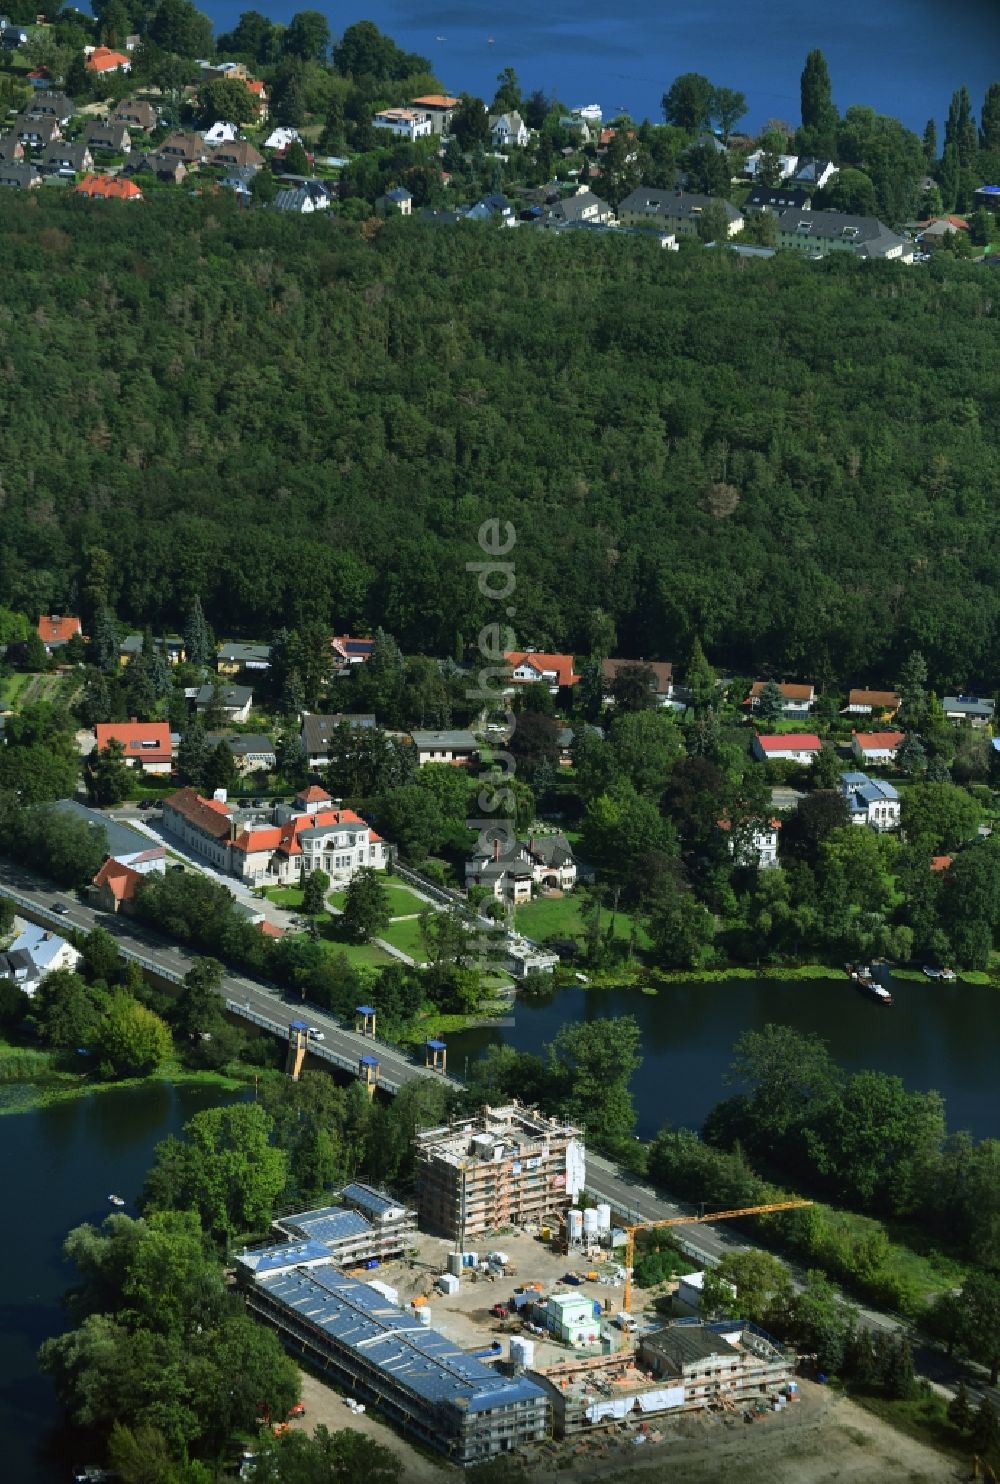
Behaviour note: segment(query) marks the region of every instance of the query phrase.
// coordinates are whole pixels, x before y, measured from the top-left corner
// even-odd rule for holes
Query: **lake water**
[[[541,87],[571,107],[598,101],[609,116],[625,107],[637,117],[660,118],[660,97],[676,75],[693,70],[746,93],[750,109],[742,127],[759,128],[769,116],[799,121],[799,78],[807,51],[819,46],[828,60],[838,106],[866,103],[921,132],[929,116],[943,121],[953,89],[968,85],[977,117],[987,85],[1000,77],[1000,4],[995,0],[901,0],[791,0],[708,0],[676,6],[653,0],[545,0],[545,4],[487,5],[477,0],[350,0],[334,9],[321,6],[335,35],[357,19],[371,19],[405,49],[427,56],[449,91],[468,91],[492,100],[497,72],[511,64],[525,92]],[[220,31],[230,28],[250,0],[201,1]],[[284,1],[258,7],[276,21],[285,21],[306,2]]]
[[[57,1430],[61,1414],[50,1384],[37,1370],[35,1358],[41,1341],[65,1327],[59,1300],[71,1277],[61,1258],[61,1245],[69,1229],[86,1221],[100,1223],[111,1210],[106,1196],[112,1192],[123,1196],[132,1215],[155,1144],[169,1133],[177,1133],[193,1114],[226,1099],[216,1091],[197,1087],[175,1088],[158,1083],[136,1089],[101,1092],[31,1112],[0,1117],[0,1183],[5,1211],[3,1261],[0,1265],[0,1435],[3,1439],[2,1481],[6,1484],[63,1484],[75,1459]]]
[[[949,1127],[969,1129],[976,1137],[1000,1137],[1000,1099],[997,1095],[998,1054],[1000,1050],[1000,997],[995,990],[907,981],[893,982],[894,1006],[885,1010],[866,998],[845,979],[790,982],[740,980],[706,984],[675,984],[651,997],[636,989],[604,990],[577,988],[562,990],[543,1003],[517,1002],[514,1026],[503,1030],[484,1029],[448,1036],[449,1068],[457,1075],[491,1043],[505,1042],[520,1050],[538,1052],[563,1023],[631,1014],[640,1025],[644,1061],[633,1082],[640,1136],[651,1137],[664,1123],[698,1127],[711,1107],[730,1093],[723,1081],[734,1041],[744,1031],[776,1022],[824,1037],[835,1059],[850,1070],[873,1069],[899,1075],[912,1090],[937,1089],[945,1099]]]

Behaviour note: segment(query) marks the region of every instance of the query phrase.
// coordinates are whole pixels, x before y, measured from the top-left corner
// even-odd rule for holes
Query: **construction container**
[[[574,1244],[581,1242],[583,1232],[583,1212],[576,1208],[571,1208],[567,1213],[567,1232],[569,1243]]]
[[[429,1327],[431,1324],[431,1316],[432,1312],[430,1307],[426,1302],[423,1306],[415,1310],[415,1314],[422,1327]]]
[[[611,1228],[611,1208],[610,1204],[604,1203],[599,1203],[595,1209],[597,1214],[598,1230],[601,1232],[609,1232]]]
[[[512,1363],[523,1368],[530,1369],[534,1363],[535,1341],[521,1337],[512,1337],[510,1341],[510,1358]]]
[[[550,1226],[542,1226],[540,1230],[540,1237],[543,1242],[549,1242],[552,1238],[552,1231]]]
[[[595,1270],[590,1270],[585,1275],[587,1281],[594,1282],[599,1281],[599,1273]]]
[[[509,1255],[498,1250],[487,1253],[487,1263],[492,1266],[505,1267],[510,1260]]]
[[[428,1298],[424,1295],[416,1295],[411,1302],[411,1306],[415,1309],[424,1306],[428,1304]]]
[[[466,1251],[461,1254],[462,1260],[462,1264],[464,1268],[474,1268],[478,1265],[479,1259],[479,1254],[474,1251]]]
[[[457,1293],[460,1287],[460,1281],[457,1275],[445,1272],[436,1277],[435,1282],[436,1287],[442,1292],[449,1295]]]
[[[585,1240],[593,1239],[597,1236],[598,1230],[598,1216],[596,1208],[588,1208],[582,1212],[583,1228],[583,1235]]]
[[[464,1266],[464,1254],[460,1252],[452,1252],[447,1255],[447,1269],[448,1273],[460,1277]]]

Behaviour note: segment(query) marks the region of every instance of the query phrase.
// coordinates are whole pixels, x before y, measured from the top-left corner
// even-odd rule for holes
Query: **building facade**
[[[545,1218],[556,1217],[571,1205],[584,1184],[585,1158],[580,1130],[517,1103],[482,1110],[477,1116],[416,1133],[418,1206],[421,1228],[451,1239],[460,1247],[501,1227],[539,1225]]]
[[[782,1350],[766,1333],[743,1319],[705,1324],[678,1322],[640,1338],[638,1349],[639,1362],[684,1395],[676,1404],[686,1410],[735,1405],[747,1399],[780,1394],[794,1373],[794,1358]]]

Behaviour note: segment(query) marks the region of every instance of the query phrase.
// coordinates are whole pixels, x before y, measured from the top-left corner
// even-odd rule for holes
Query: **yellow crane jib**
[[[693,1224],[706,1224],[718,1221],[758,1215],[770,1214],[812,1206],[815,1202],[804,1199],[796,1199],[791,1201],[778,1202],[725,1210],[699,1215],[686,1215],[636,1222],[626,1226],[625,1281],[623,1308],[624,1313],[631,1313],[633,1272],[635,1252],[635,1236],[637,1231]]]

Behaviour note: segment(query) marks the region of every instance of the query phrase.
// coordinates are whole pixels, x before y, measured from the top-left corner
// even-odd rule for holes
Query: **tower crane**
[[[623,1307],[623,1312],[631,1314],[633,1273],[635,1254],[635,1236],[637,1231],[694,1224],[703,1224],[749,1216],[769,1214],[810,1206],[814,1204],[811,1200],[798,1199],[787,1201],[726,1210],[700,1215],[683,1215],[660,1219],[639,1221],[626,1225],[625,1281]]]

